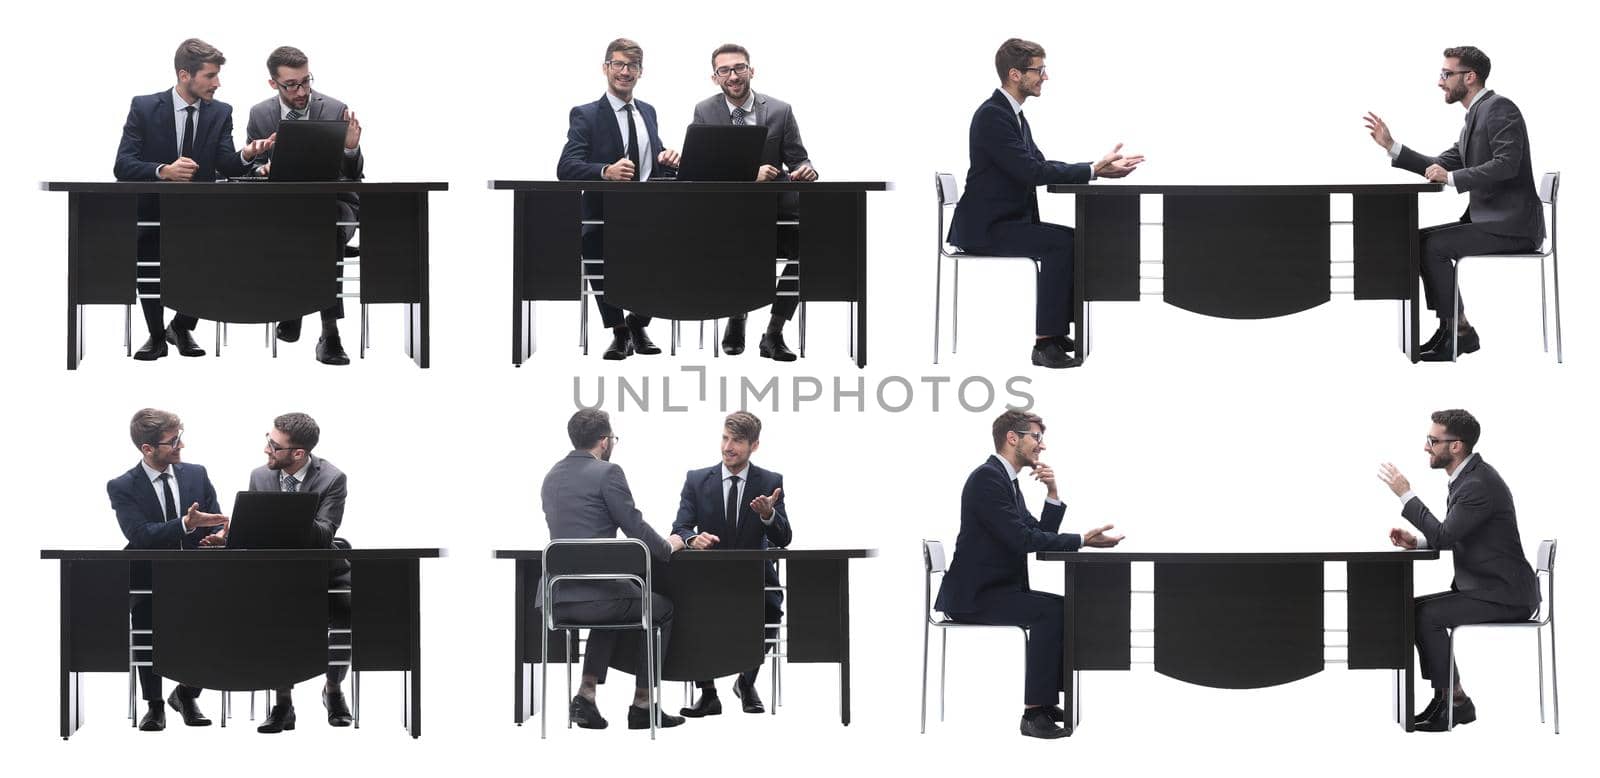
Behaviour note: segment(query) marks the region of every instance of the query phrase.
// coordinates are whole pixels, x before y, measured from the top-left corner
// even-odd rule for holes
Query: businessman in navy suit
[[[1109,524],[1079,535],[1059,532],[1066,508],[1059,498],[1054,470],[1039,460],[1045,428],[1040,416],[1019,410],[1007,410],[991,425],[995,453],[970,475],[962,491],[960,529],[951,563],[943,579],[935,607],[957,622],[1028,627],[1024,708],[1020,729],[1023,736],[1046,738],[1064,737],[1068,732],[1059,725],[1066,717],[1058,702],[1063,686],[1062,670],[1063,632],[1061,596],[1029,589],[1028,555],[1040,551],[1075,551],[1084,546],[1110,548],[1123,538],[1108,534]],[[1022,468],[1031,468],[1031,476],[1049,489],[1042,518],[1036,519],[1027,509],[1018,481]]]
[[[1036,339],[1032,353],[1032,364],[1052,368],[1074,367],[1079,361],[1067,354],[1077,349],[1068,336],[1072,318],[1073,232],[1069,227],[1041,222],[1035,188],[1048,184],[1084,184],[1095,178],[1119,178],[1130,174],[1144,159],[1143,155],[1120,155],[1121,144],[1095,163],[1066,163],[1047,160],[1037,147],[1022,107],[1027,98],[1040,96],[1046,76],[1045,51],[1038,43],[1011,38],[999,47],[994,62],[1002,86],[975,112],[969,130],[969,169],[964,192],[954,211],[948,242],[964,250],[980,254],[1033,257],[1039,264],[1036,286]]]
[[[664,147],[659,137],[656,111],[652,106],[633,98],[634,87],[643,74],[643,49],[633,40],[619,38],[608,44],[602,70],[607,79],[607,93],[597,101],[570,109],[568,137],[557,168],[559,180],[644,181],[678,165],[679,152]],[[645,333],[651,317],[628,313],[604,300],[602,280],[590,281],[595,291],[603,293],[596,300],[604,325],[612,329],[615,338],[602,357],[609,360],[622,360],[634,353],[659,354],[660,350]],[[598,226],[585,226],[582,249],[584,258],[603,258],[603,234]],[[584,195],[583,219],[603,219],[600,193],[591,192]]]
[[[231,106],[213,98],[220,85],[220,68],[226,61],[221,52],[203,41],[191,38],[179,45],[174,58],[177,82],[172,89],[133,98],[117,152],[113,173],[119,181],[213,182],[217,178],[244,174],[252,168],[251,160],[271,148],[271,138],[248,143],[241,152],[234,149]],[[176,313],[169,327],[163,328],[161,301],[155,298],[141,301],[150,339],[133,355],[139,360],[154,360],[166,355],[169,342],[184,356],[201,356],[205,354],[191,336],[198,319],[186,314]],[[137,256],[142,260],[159,259],[159,232],[141,229]],[[139,220],[160,222],[159,199],[152,194],[139,197]],[[153,279],[139,283],[141,293],[160,294],[154,268],[139,267],[140,278]]]
[[[148,408],[137,411],[130,424],[130,436],[141,453],[142,461],[127,472],[107,482],[107,493],[129,549],[171,549],[218,545],[218,530],[225,526],[228,518],[220,513],[216,493],[203,466],[182,463],[182,423],[174,413]],[[139,725],[142,731],[161,731],[165,726],[161,679],[150,666],[139,667],[139,682],[148,708]],[[200,689],[180,684],[166,700],[190,726],[205,726],[211,723],[200,711],[196,702]],[[151,629],[151,597],[140,595],[130,597],[132,625],[137,629]],[[130,570],[130,589],[150,589],[152,576],[149,563],[132,563]]]
[[[721,444],[722,464],[688,472],[680,499],[680,507],[672,529],[690,549],[761,549],[787,546],[793,538],[784,504],[782,475],[754,466],[749,459],[759,447],[762,422],[751,413],[739,410],[726,417]],[[764,713],[764,707],[754,684],[760,665],[740,673],[733,689],[746,713]],[[694,706],[681,709],[681,715],[698,718],[723,712],[713,679],[699,681],[700,695]],[[782,616],[782,592],[766,591],[765,623],[777,625]],[[765,580],[768,587],[780,586],[774,561],[765,562]],[[777,639],[777,629],[767,628],[766,638]]]
[[[1447,473],[1447,514],[1441,522],[1412,490],[1408,480],[1390,463],[1380,467],[1379,476],[1403,502],[1402,516],[1422,534],[1416,535],[1396,527],[1389,532],[1392,544],[1405,549],[1430,548],[1452,551],[1454,574],[1449,591],[1417,597],[1415,607],[1415,633],[1421,675],[1432,683],[1434,698],[1413,721],[1416,731],[1445,732],[1449,725],[1475,722],[1475,706],[1462,687],[1457,672],[1452,699],[1446,704],[1446,689],[1451,686],[1450,631],[1453,627],[1469,624],[1528,621],[1542,600],[1537,577],[1524,555],[1512,495],[1497,471],[1473,451],[1482,431],[1479,422],[1465,410],[1455,409],[1434,412],[1425,445],[1430,467]]]

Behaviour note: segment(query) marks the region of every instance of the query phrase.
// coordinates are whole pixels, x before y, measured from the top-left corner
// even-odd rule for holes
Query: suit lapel
[[[175,116],[171,90],[161,94],[156,107],[156,114],[154,124],[158,137],[156,149],[170,152],[158,155],[165,160],[174,160],[180,155],[177,146]]]
[[[600,125],[599,132],[609,140],[609,146],[603,146],[596,144],[598,148],[608,148],[616,150],[616,154],[605,154],[606,159],[594,161],[614,162],[626,152],[625,140],[618,125],[608,97],[604,96],[595,104],[596,122]]]
[[[1484,90],[1467,112],[1459,143],[1464,166],[1476,165],[1479,160],[1469,157],[1470,144],[1469,145],[1481,107],[1495,94],[1491,90]]]
[[[155,491],[142,466],[137,465],[128,473],[132,479],[135,498],[144,513],[149,516],[157,517],[157,520],[165,520],[160,499],[156,496]]]

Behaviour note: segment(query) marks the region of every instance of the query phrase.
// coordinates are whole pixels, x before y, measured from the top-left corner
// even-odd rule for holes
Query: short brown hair
[[[183,426],[180,418],[174,413],[152,408],[144,408],[135,413],[130,423],[130,437],[136,448],[147,444],[154,446],[161,442],[164,432]]]
[[[184,71],[193,75],[199,72],[203,64],[214,64],[220,67],[225,64],[225,58],[219,50],[207,43],[197,38],[190,38],[181,43],[174,56],[174,66],[176,71]]]
[[[589,408],[577,411],[570,419],[567,428],[570,440],[575,450],[586,450],[594,448],[603,439],[612,433],[608,414],[602,410]]]
[[[744,411],[736,411],[727,416],[725,422],[725,428],[736,439],[745,440],[753,443],[759,440],[762,424],[758,417],[751,413]]]
[[[320,429],[315,420],[307,414],[298,412],[291,412],[279,416],[274,419],[274,427],[279,431],[285,434],[295,447],[302,448],[309,453],[316,446],[320,439]]]
[[[736,54],[743,55],[747,64],[750,60],[750,56],[746,48],[738,44],[732,43],[725,43],[714,50],[711,56],[711,62],[714,68],[717,57],[726,54]]]
[[[638,64],[642,69],[643,61],[642,47],[633,40],[625,38],[618,38],[609,43],[605,53],[605,58],[609,61],[612,54],[620,51],[629,61]]]
[[[1469,453],[1473,450],[1481,434],[1481,425],[1468,411],[1460,409],[1448,409],[1435,412],[1431,416],[1431,421],[1443,427],[1446,433],[1460,439]]]
[[[1010,432],[1027,432],[1030,424],[1037,424],[1040,428],[1041,435],[1046,428],[1040,416],[1033,413],[1015,409],[1009,409],[994,420],[992,427],[993,439],[996,453],[1002,449]]]
[[[1473,46],[1459,46],[1445,49],[1443,53],[1444,58],[1456,58],[1461,66],[1476,73],[1480,82],[1484,82],[1488,79],[1491,67],[1490,59],[1483,51]]]
[[[1029,68],[1034,57],[1042,58],[1046,56],[1044,48],[1037,43],[1017,38],[1011,38],[1002,43],[995,55],[995,66],[1001,84],[1007,83],[1009,71],[1014,68],[1019,70]]]
[[[308,64],[308,58],[303,51],[291,46],[281,46],[272,51],[266,62],[270,77],[276,79],[278,75],[277,71],[279,67],[299,68],[304,67]]]

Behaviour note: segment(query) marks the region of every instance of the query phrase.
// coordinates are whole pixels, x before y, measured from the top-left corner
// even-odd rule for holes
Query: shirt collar
[[[606,98],[611,106],[613,112],[621,112],[625,105],[634,104],[632,100],[625,102],[613,94],[608,90],[605,94]]]
[[[1470,111],[1472,107],[1480,102],[1491,94],[1491,90],[1486,88],[1477,93],[1477,95],[1470,98],[1469,102],[1464,104],[1464,108]]]
[[[1455,470],[1447,476],[1447,486],[1452,484],[1466,468],[1476,454],[1474,452],[1469,454]]]
[[[1011,106],[1014,114],[1020,114],[1023,109],[1022,104],[1014,98],[1005,89],[1000,89],[999,91]]]
[[[752,90],[743,105],[735,105],[724,96],[724,101],[730,114],[736,109],[743,109],[747,115],[754,113],[754,107],[756,100],[756,95]]]
[[[175,86],[171,91],[172,100],[175,107],[175,112],[181,114],[185,108],[191,105],[198,109],[202,106],[205,100],[197,99],[192,103],[186,103],[179,93]]]
[[[996,454],[991,455],[1002,465],[1011,481],[1016,481],[1018,477],[1018,473],[1006,459]]]
[[[721,466],[721,477],[724,482],[736,475],[741,478],[741,481],[747,481],[751,468],[751,464],[747,463],[743,471],[737,474],[733,473],[724,462]]]
[[[169,465],[167,471],[158,471],[153,469],[145,462],[141,459],[140,464],[147,478],[153,483],[157,481],[160,476],[165,473],[172,475],[174,481],[176,476],[175,469]]]

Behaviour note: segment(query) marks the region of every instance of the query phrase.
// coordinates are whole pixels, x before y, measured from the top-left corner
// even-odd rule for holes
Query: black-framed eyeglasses
[[[1469,69],[1465,70],[1454,70],[1442,69],[1439,73],[1439,80],[1444,80],[1453,75],[1460,75],[1473,72],[1475,71]]]
[[[159,447],[166,446],[176,448],[182,446],[182,431],[169,440],[163,441],[158,441],[154,446]]]
[[[1042,443],[1044,433],[1028,430],[1012,430],[1020,436],[1032,436],[1036,442]]]
[[[1426,436],[1426,443],[1429,448],[1434,447],[1441,443],[1459,442],[1462,439],[1456,438],[1438,438],[1431,436]]]
[[[642,71],[642,64],[634,62],[618,60],[611,60],[604,63],[611,72],[616,73],[627,72],[638,73]]]
[[[1046,66],[1041,66],[1037,67],[1028,67],[1016,68],[1024,73],[1029,72],[1036,72],[1043,76],[1047,75],[1047,70]]]
[[[309,73],[303,80],[298,82],[292,81],[273,81],[278,88],[288,92],[297,92],[303,89],[309,92],[311,90],[314,79]]]
[[[607,435],[602,439],[609,439],[615,443],[619,443],[621,439],[620,436],[614,435]]]
[[[298,448],[304,448],[297,446],[281,446],[271,439],[270,434],[266,438],[266,444],[271,452],[275,454],[284,451],[291,451]]]
[[[717,78],[725,78],[732,74],[742,76],[746,75],[750,70],[750,66],[746,63],[740,63],[730,66],[715,67],[714,74]]]

